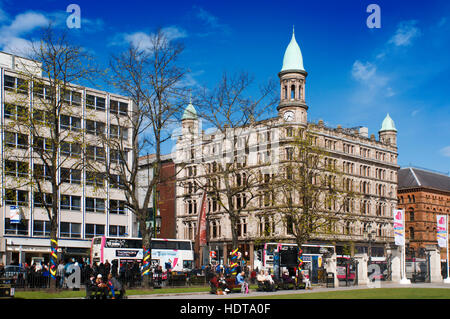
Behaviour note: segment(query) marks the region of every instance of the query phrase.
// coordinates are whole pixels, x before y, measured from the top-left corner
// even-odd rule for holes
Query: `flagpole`
[[[400,281],[400,284],[411,284],[411,282],[410,280],[406,278],[406,251],[405,253],[406,247],[406,234],[405,215],[405,210],[400,210],[402,211],[402,215],[403,233],[403,238],[402,257],[403,257],[402,270],[403,271],[402,278]]]
[[[444,279],[444,283],[450,283],[449,270],[449,245],[448,228],[448,216],[447,214],[445,219],[446,225],[446,250],[447,268],[447,278]]]

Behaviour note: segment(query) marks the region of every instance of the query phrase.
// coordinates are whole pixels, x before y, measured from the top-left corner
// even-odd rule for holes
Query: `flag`
[[[206,221],[206,191],[204,191],[202,199],[201,206],[198,223],[198,230],[199,246],[203,246],[206,245],[207,240]]]
[[[448,238],[447,237],[447,226],[448,224],[447,219],[447,215],[437,215],[437,240],[439,247],[447,247]]]
[[[402,210],[394,210],[394,232],[395,244],[399,246],[404,246],[405,244],[405,236],[404,215],[404,211]]]

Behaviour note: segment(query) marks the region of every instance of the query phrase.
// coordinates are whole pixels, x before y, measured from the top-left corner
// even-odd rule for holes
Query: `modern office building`
[[[71,256],[88,257],[92,237],[98,235],[128,237],[137,236],[133,231],[133,216],[125,207],[125,198],[122,181],[118,173],[116,182],[107,178],[105,174],[107,165],[112,171],[117,170],[119,156],[106,140],[117,139],[127,148],[131,149],[131,127],[126,124],[133,106],[129,98],[90,88],[70,84],[70,90],[60,97],[64,104],[60,120],[61,134],[67,134],[67,141],[60,144],[58,177],[61,183],[59,190],[60,203],[58,221],[59,249],[64,259]],[[0,244],[0,259],[5,263],[30,262],[32,257],[43,256],[47,261],[50,250],[50,228],[48,215],[43,206],[42,197],[46,202],[50,197],[50,186],[48,180],[42,183],[42,192],[38,191],[32,177],[39,173],[46,179],[46,169],[36,154],[37,147],[48,147],[49,131],[44,125],[38,134],[20,123],[21,112],[32,115],[34,119],[45,117],[42,101],[51,93],[47,85],[48,79],[43,78],[39,63],[2,52],[0,58],[1,148],[0,152],[2,167],[1,175]],[[24,80],[23,76],[25,71],[29,73],[32,68],[36,80]],[[132,161],[129,155],[127,161]]]

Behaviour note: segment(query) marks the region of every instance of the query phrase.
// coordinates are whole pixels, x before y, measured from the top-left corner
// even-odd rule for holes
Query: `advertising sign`
[[[405,244],[405,236],[404,215],[404,211],[402,210],[394,210],[394,232],[395,244],[400,246],[404,246]]]
[[[448,238],[447,237],[447,226],[448,224],[447,219],[447,215],[437,215],[437,239],[439,247],[447,247]]]
[[[18,206],[10,206],[10,223],[13,224],[19,224],[21,221],[20,207]]]

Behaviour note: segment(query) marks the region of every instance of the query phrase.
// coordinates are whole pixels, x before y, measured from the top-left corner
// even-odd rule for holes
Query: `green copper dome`
[[[304,70],[302,54],[299,46],[296,41],[295,37],[295,33],[293,29],[293,32],[291,40],[285,52],[284,56],[282,70],[280,71],[291,70],[299,70],[306,71]]]
[[[190,101],[183,114],[182,119],[183,120],[197,120],[197,112],[191,101]]]
[[[397,131],[395,127],[394,121],[392,119],[389,115],[388,113],[387,115],[384,120],[383,119],[381,130],[379,131]]]

